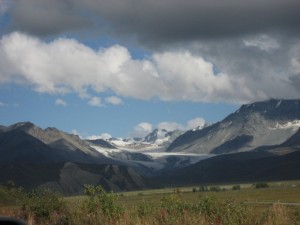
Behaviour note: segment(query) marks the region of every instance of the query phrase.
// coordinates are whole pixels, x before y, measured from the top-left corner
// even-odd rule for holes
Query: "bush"
[[[256,183],[255,186],[255,188],[268,188],[269,187],[268,183],[260,182],[261,183]]]
[[[147,203],[143,200],[141,204],[138,206],[137,210],[138,216],[143,217],[152,215],[154,213],[154,209],[156,209],[151,205]]]
[[[27,193],[20,189],[15,189],[15,194],[19,195],[19,204],[21,204],[23,215],[26,220],[30,218],[36,221],[41,224],[47,221],[54,221],[58,222],[59,221],[65,223],[68,219],[67,215],[68,215],[66,204],[62,196],[48,189],[43,189],[37,190]]]
[[[234,185],[232,188],[232,190],[240,190],[241,189],[240,185]]]
[[[176,194],[181,194],[181,192],[182,192],[180,188],[177,188],[172,191]]]
[[[208,187],[206,186],[200,186],[199,188],[199,192],[203,192],[208,191]]]
[[[92,214],[97,214],[99,210],[103,215],[108,217],[109,218],[119,218],[119,217],[124,211],[124,209],[116,204],[117,195],[113,193],[107,193],[101,186],[85,185],[85,193],[88,197],[88,198],[84,203],[85,207],[87,208],[88,212]]]
[[[211,186],[209,190],[211,191],[218,192],[222,190],[219,186]]]

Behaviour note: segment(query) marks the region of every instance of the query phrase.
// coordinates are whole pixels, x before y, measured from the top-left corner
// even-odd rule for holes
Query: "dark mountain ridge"
[[[168,147],[167,151],[179,151],[199,153],[213,153],[217,154],[249,151],[261,146],[272,145],[277,145],[284,142],[297,132],[300,124],[300,100],[276,100],[272,99],[268,101],[258,102],[246,105],[242,105],[240,109],[226,117],[225,119],[210,126],[206,127],[201,130],[189,131],[180,136]]]
[[[62,162],[65,160],[59,156],[58,152],[49,146],[44,143],[21,130],[10,130],[6,132],[0,133],[0,164],[9,164],[18,162],[27,163],[33,163],[37,162],[44,163],[55,163]]]
[[[107,142],[99,140],[93,141],[82,140],[76,135],[69,134],[54,128],[42,129],[29,122],[19,123],[6,127],[0,125],[0,184],[4,184],[11,180],[27,189],[43,187],[48,187],[67,195],[82,194],[84,184],[90,184],[101,185],[107,189],[116,191],[141,189],[153,187],[152,181],[166,186],[179,185],[189,185],[213,183],[244,182],[272,180],[300,179],[300,100],[273,100],[244,105],[221,121],[199,130],[191,130],[178,137],[169,147],[168,151],[181,153],[175,156],[171,156],[164,161],[164,166],[157,169],[155,160],[160,159],[145,154],[141,151],[127,153],[120,149],[114,150]],[[147,140],[156,142],[172,136],[165,131],[154,130]],[[180,158],[182,153],[199,154],[210,154],[208,158],[202,158],[197,161],[193,161],[188,158]],[[117,154],[120,160],[109,156]],[[147,170],[147,177],[140,175]],[[102,147],[107,147],[108,151],[103,151]],[[151,170],[144,165],[150,165]],[[182,163],[178,168],[177,163]]]
[[[221,155],[204,160],[190,166],[174,171],[171,173],[166,173],[156,177],[155,181],[167,186],[193,185],[221,183],[247,182],[270,181],[276,181],[296,179],[300,179],[300,151],[297,151],[281,156],[276,155],[262,151],[258,152],[247,152],[227,154]]]
[[[88,142],[81,140],[78,136],[65,133],[55,128],[42,129],[29,122],[23,122],[6,127],[2,126],[0,132],[0,184],[5,185],[9,180],[13,181],[17,186],[21,186],[27,189],[46,187],[67,195],[83,194],[84,184],[90,184],[101,185],[109,190],[113,190],[117,191],[126,190],[144,189],[150,185],[146,178],[139,175],[135,170],[124,165],[120,162],[107,157],[90,147]]]
[[[3,140],[0,144],[0,149],[9,149],[13,147],[15,140],[19,140],[21,133],[22,135],[22,141],[30,145],[27,149],[26,155],[28,159],[32,158],[32,159],[36,158],[34,154],[31,154],[30,150],[35,149],[40,149],[39,153],[46,150],[44,149],[48,149],[48,163],[55,163],[60,162],[64,163],[68,162],[89,163],[98,163],[103,164],[118,163],[105,156],[89,146],[89,145],[86,141],[82,140],[76,135],[68,134],[59,130],[55,128],[49,128],[43,129],[35,125],[30,122],[21,122],[8,127],[4,127],[1,134],[10,139],[5,142],[10,146],[5,146]],[[18,147],[19,150],[24,149],[25,145],[20,144]],[[17,163],[23,163],[23,160],[17,160],[15,157],[14,162]],[[55,157],[59,157],[59,160],[55,160],[51,161],[54,156],[55,154]],[[33,146],[38,144],[38,146]]]

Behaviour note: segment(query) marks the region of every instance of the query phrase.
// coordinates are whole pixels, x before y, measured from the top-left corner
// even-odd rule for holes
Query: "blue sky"
[[[0,0],[0,124],[7,125],[22,121],[30,121],[44,128],[51,126],[86,137],[107,133],[115,137],[144,136],[156,127],[170,129],[190,129],[206,122],[210,123],[218,121],[237,109],[241,104],[273,98],[300,98],[300,28],[299,1],[293,0],[238,1],[234,0],[224,2],[220,10],[220,2],[216,0],[186,1],[184,5],[178,0],[155,1],[143,0],[138,2],[130,0],[119,1],[73,0]]]

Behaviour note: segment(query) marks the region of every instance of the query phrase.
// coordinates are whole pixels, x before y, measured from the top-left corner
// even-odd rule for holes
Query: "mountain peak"
[[[224,153],[246,151],[252,150],[259,146],[276,145],[281,144],[294,134],[299,129],[300,111],[300,100],[271,99],[266,101],[256,102],[250,104],[242,105],[236,112],[231,114],[221,121],[198,131],[190,131],[178,137],[168,148],[169,151],[185,151],[197,153]]]
[[[45,130],[45,132],[54,133],[60,133],[61,131],[54,127],[47,127]]]
[[[284,120],[288,119],[290,120],[299,119],[300,117],[300,99],[272,99],[268,100],[259,102],[256,102],[249,104],[242,105],[239,110],[236,111],[235,114],[239,113],[241,114],[258,113],[264,116],[265,118],[270,119]],[[229,117],[231,116],[230,114]]]
[[[14,124],[10,126],[9,125],[9,129],[29,129],[35,126],[34,124],[28,121],[26,122],[21,122]]]

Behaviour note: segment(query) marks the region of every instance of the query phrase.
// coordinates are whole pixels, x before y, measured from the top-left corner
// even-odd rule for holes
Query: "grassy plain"
[[[115,225],[139,224],[144,225],[161,224],[180,225],[189,224],[243,225],[269,225],[273,224],[284,225],[300,225],[300,181],[286,181],[284,182],[268,182],[268,188],[256,188],[254,184],[241,184],[215,185],[205,187],[205,191],[200,191],[203,187],[188,187],[172,188],[116,193],[105,193],[102,188],[90,186],[85,196],[66,197],[64,198],[46,192],[41,195],[27,195],[21,204],[10,207],[3,207],[8,201],[8,195],[3,189],[0,193],[4,201],[0,209],[0,215],[10,215],[20,217],[27,221],[29,225],[33,225],[46,224],[50,225],[59,224],[69,225],[90,224],[117,224]],[[239,187],[238,190],[233,190],[233,186]],[[295,203],[290,205],[285,203]],[[212,189],[218,191],[209,191]]]
[[[135,206],[142,202],[146,202],[154,205],[159,204],[161,198],[166,195],[179,192],[179,196],[181,200],[190,203],[196,203],[200,197],[207,196],[213,197],[220,200],[224,200],[231,199],[237,202],[241,202],[254,204],[256,201],[258,204],[265,203],[300,203],[300,180],[295,181],[269,182],[269,188],[255,188],[255,184],[251,183],[237,184],[217,185],[207,186],[208,190],[212,187],[218,186],[222,190],[218,191],[211,191],[199,192],[199,187],[195,186],[191,187],[169,188],[159,189],[125,192],[117,193],[119,197],[117,203],[127,208]],[[77,196],[73,197],[66,197],[66,201],[72,203],[83,200],[87,196]],[[240,185],[241,189],[239,190],[232,190],[233,185]],[[193,193],[193,188],[197,190]]]

